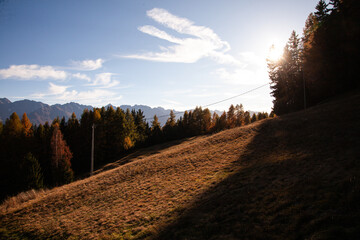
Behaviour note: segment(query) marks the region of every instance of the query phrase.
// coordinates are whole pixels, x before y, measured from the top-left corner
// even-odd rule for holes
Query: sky
[[[99,107],[111,104],[116,106],[141,104],[155,107],[159,106],[180,111],[208,105],[243,93],[263,85],[265,86],[236,98],[209,106],[211,110],[227,110],[230,104],[243,104],[246,110],[271,112],[272,100],[266,64],[266,57],[276,55],[285,45],[293,29],[301,36],[306,18],[315,8],[318,0],[259,0],[255,1],[241,0],[184,0],[180,1],[166,0],[76,0],[0,0],[0,98],[5,97],[12,101],[28,99],[50,104],[74,102]],[[270,48],[273,43],[278,51],[270,52]]]

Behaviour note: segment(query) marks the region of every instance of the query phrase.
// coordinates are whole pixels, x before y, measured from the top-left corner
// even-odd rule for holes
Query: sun
[[[272,44],[269,50],[269,52],[267,58],[268,59],[271,61],[278,61],[282,58],[283,54],[283,50],[278,45]]]

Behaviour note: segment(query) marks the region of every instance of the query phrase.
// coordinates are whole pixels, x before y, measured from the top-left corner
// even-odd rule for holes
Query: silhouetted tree
[[[257,115],[254,113],[251,118],[251,121],[252,123],[257,121],[258,119],[257,120]]]
[[[247,110],[244,114],[244,124],[247,125],[251,123],[251,119],[250,114]]]
[[[329,12],[328,6],[324,0],[320,0],[316,6],[315,8],[317,11],[315,12],[315,16],[318,21],[318,22],[322,23],[326,18],[328,16],[328,12]]]
[[[24,186],[25,186],[29,189],[36,189],[43,188],[44,186],[43,181],[43,177],[41,167],[37,159],[30,153],[29,153],[25,155],[24,160],[22,167],[24,175],[24,181],[25,179]]]
[[[163,141],[163,137],[162,130],[160,124],[156,115],[154,115],[154,118],[152,122],[151,129],[151,143],[159,143]]]
[[[303,92],[303,84],[302,65],[301,56],[300,41],[295,31],[293,31],[284,49],[283,57],[279,60],[275,61],[270,59],[268,59],[269,76],[271,80],[272,85],[271,86],[272,91],[271,93],[275,98],[273,102],[274,104],[273,109],[275,113],[280,114],[286,113],[298,110],[303,108],[303,98],[302,100]]]
[[[233,104],[231,104],[227,113],[227,127],[229,128],[233,128],[235,126],[236,122],[235,108]]]

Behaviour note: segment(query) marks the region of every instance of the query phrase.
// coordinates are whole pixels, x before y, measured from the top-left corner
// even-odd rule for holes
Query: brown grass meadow
[[[4,202],[0,207],[0,239],[7,239],[360,239],[360,123],[360,93],[355,93],[301,112],[265,120],[246,126],[228,130],[208,136],[202,136],[142,150],[102,169],[94,176],[54,189],[20,195]]]

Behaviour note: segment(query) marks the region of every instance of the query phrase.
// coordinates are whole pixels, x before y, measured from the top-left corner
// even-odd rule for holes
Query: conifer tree
[[[138,111],[133,113],[135,123],[137,134],[137,142],[140,144],[144,144],[147,139],[149,132],[148,125],[145,119],[145,117],[143,112],[140,108]]]
[[[235,108],[235,115],[236,121],[235,125],[238,126],[240,126],[244,124],[244,113],[245,115],[244,109],[242,104],[237,104]]]
[[[340,5],[340,0],[330,0],[329,3],[329,5],[332,5],[332,11],[337,10],[339,9]]]
[[[154,119],[151,124],[151,139],[152,143],[158,143],[162,141],[162,130],[160,124],[156,115],[154,115]]]
[[[53,132],[50,145],[51,143],[52,156],[51,161],[53,180],[55,185],[57,185],[71,182],[73,179],[73,172],[71,168],[71,162],[72,154],[64,139],[59,127],[57,123],[53,127]]]
[[[211,131],[214,132],[218,131],[217,126],[218,121],[219,123],[219,118],[220,118],[216,112],[214,112],[212,116],[211,123]]]
[[[23,132],[24,136],[28,137],[32,136],[33,132],[32,129],[32,125],[25,112],[22,117],[21,121],[23,128]]]
[[[254,113],[251,118],[251,121],[252,123],[257,121],[258,119],[257,120],[257,115]]]
[[[244,114],[244,124],[247,125],[251,123],[251,119],[250,114],[247,110]]]
[[[26,186],[28,190],[29,189],[36,189],[43,188],[44,186],[43,181],[43,177],[41,167],[37,159],[30,153],[29,153],[25,155],[24,160],[23,166],[22,166],[24,174],[24,179],[25,181],[24,186]]]
[[[16,112],[15,112],[11,114],[10,119],[7,119],[5,123],[4,132],[7,136],[12,137],[19,137],[23,131],[23,127],[19,117]]]
[[[125,114],[125,118],[126,120],[125,125],[126,129],[125,130],[124,149],[127,150],[135,146],[136,140],[138,138],[137,133],[137,129],[136,127],[134,118],[129,109],[127,109]]]
[[[202,129],[202,133],[200,134],[205,134],[209,132],[211,127],[211,113],[209,109],[207,108],[205,108],[202,112],[202,122],[203,124]]]
[[[235,112],[235,108],[233,104],[231,104],[227,113],[227,124],[228,128],[233,128],[235,126],[236,120]]]
[[[163,129],[164,134],[167,139],[168,140],[172,140],[177,138],[177,134],[176,132],[177,128],[176,121],[176,117],[172,109],[170,112],[170,117],[168,118],[166,123]]]
[[[301,50],[300,41],[295,31],[293,31],[290,36],[289,40],[284,49],[284,53],[282,58],[278,61],[268,60],[269,76],[272,82],[271,89],[273,90],[271,93],[275,98],[273,102],[274,104],[273,110],[274,110],[276,114],[282,114],[302,109],[303,107],[303,87],[303,78],[302,67]]]
[[[225,110],[220,117],[216,125],[216,129],[219,131],[224,130],[227,126],[227,118]]]
[[[317,20],[321,23],[325,20],[328,15],[329,10],[328,7],[328,6],[324,0],[320,0],[316,6],[316,8],[314,8],[318,11],[315,12],[315,16]]]

